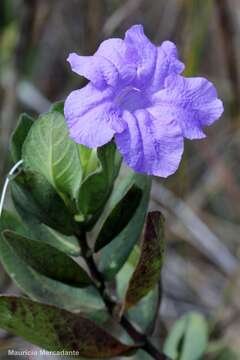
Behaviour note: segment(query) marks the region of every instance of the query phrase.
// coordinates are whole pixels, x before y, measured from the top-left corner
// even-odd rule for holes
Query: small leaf
[[[37,173],[25,172],[21,172],[11,183],[12,198],[16,209],[23,209],[24,213],[28,214],[56,230],[66,235],[71,235],[75,233],[77,224],[73,220],[72,216],[62,200],[51,185],[44,177]]]
[[[15,231],[20,234],[24,236],[27,235],[27,230],[21,222],[17,215],[13,213],[8,210],[4,209],[1,216],[0,221],[0,235],[4,230],[8,230],[7,229]]]
[[[98,251],[109,243],[126,227],[136,211],[136,210],[140,203],[142,196],[142,190],[134,184],[126,194],[111,212],[107,218],[103,226],[100,231],[96,241],[95,247],[95,251]]]
[[[174,325],[164,345],[164,351],[168,356],[174,360],[200,360],[204,354],[206,350],[208,341],[208,329],[206,321],[200,314],[194,313],[189,313],[177,321]]]
[[[67,195],[74,199],[81,184],[82,172],[78,149],[78,145],[73,142],[69,137],[64,117],[59,112],[55,111],[42,115],[39,119],[35,121],[27,137],[23,147],[23,154],[24,166],[34,172],[38,172],[44,176],[60,195]]]
[[[93,148],[89,148],[83,145],[79,145],[79,154],[81,162],[83,174],[83,181],[91,174],[95,173],[101,165],[100,164],[97,154],[97,149]]]
[[[119,234],[114,240],[101,250],[99,267],[107,280],[111,280],[121,268],[127,260],[135,245],[139,239],[141,234],[148,206],[151,183],[150,177],[140,174],[136,174],[128,169],[129,176],[125,176],[124,181],[120,181],[116,185],[111,197],[109,200],[109,208],[113,209],[126,193],[134,184],[142,190],[143,195],[140,203],[134,215],[126,227]]]
[[[28,115],[24,113],[22,114],[21,114],[18,122],[16,127],[11,136],[10,141],[10,149],[13,161],[16,162],[22,159],[22,147],[25,140],[29,131],[33,124],[34,120],[34,119]]]
[[[62,100],[56,102],[51,106],[50,111],[51,112],[58,112],[63,115],[64,115],[64,101],[60,101]]]
[[[8,297],[0,296],[0,327],[10,332],[22,337],[28,341],[47,350],[54,351],[77,351],[79,356],[85,356],[88,358],[107,358],[121,355],[135,348],[135,345],[127,345],[114,338],[103,329],[90,320],[78,315],[54,307],[41,304],[22,298]]]
[[[11,264],[14,260],[16,255],[23,262],[25,263],[26,267],[33,269],[39,273],[52,279],[63,283],[80,287],[84,287],[92,284],[92,281],[84,270],[68,256],[56,249],[46,244],[26,238],[12,231],[6,230],[2,233],[2,237],[0,245],[1,252],[0,256],[1,260],[7,271],[8,271],[8,266],[13,267]]]
[[[101,167],[96,170],[95,173],[89,175],[81,185],[78,197],[78,206],[79,210],[88,220],[88,228],[90,228],[94,225],[98,218],[103,207],[105,206],[106,202],[112,191],[114,182],[118,174],[120,168],[121,162],[120,154],[116,151],[116,147],[114,143],[109,143],[104,146],[100,148],[98,148],[97,153],[99,161],[100,161]]]
[[[163,217],[160,212],[155,211],[148,214],[147,222],[144,236],[141,248],[141,253],[139,261],[133,274],[130,280],[125,299],[125,308],[128,309],[137,303],[157,284],[160,279],[160,271],[162,266],[163,258],[163,241],[164,233],[163,229],[164,227],[163,223],[164,221]]]

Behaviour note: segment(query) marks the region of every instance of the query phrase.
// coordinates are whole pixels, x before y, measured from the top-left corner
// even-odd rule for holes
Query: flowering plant
[[[222,102],[218,99],[214,86],[207,80],[203,78],[186,78],[179,75],[184,69],[184,65],[178,58],[176,46],[168,40],[159,47],[154,46],[145,35],[141,25],[137,25],[130,28],[126,33],[124,40],[118,39],[110,39],[103,42],[94,55],[89,57],[70,54],[68,59],[73,71],[86,77],[90,82],[87,86],[70,94],[66,101],[64,111],[71,138],[78,143],[85,145],[91,148],[102,146],[111,140],[114,135],[117,147],[124,160],[134,171],[166,178],[177,170],[183,151],[183,138],[200,139],[205,137],[202,127],[210,125],[221,116],[223,109]]]
[[[160,278],[164,251],[164,221],[161,212],[147,212],[151,185],[151,175],[166,177],[177,171],[182,155],[184,139],[199,139],[205,137],[203,128],[210,125],[219,118],[223,110],[222,102],[218,99],[214,86],[205,78],[187,78],[181,75],[185,65],[178,59],[177,49],[173,43],[166,41],[159,47],[154,46],[145,35],[142,26],[136,24],[127,31],[124,39],[110,39],[103,42],[93,56],[79,56],[71,53],[68,60],[73,70],[91,81],[82,89],[73,91],[63,103],[54,104],[49,112],[34,120],[26,114],[22,115],[11,139],[12,160],[21,166],[20,171],[11,178],[11,193],[16,212],[4,209],[0,223],[1,236],[0,247],[0,258],[4,268],[26,297],[0,296],[0,327],[12,332],[45,349],[57,352],[63,350],[73,356],[96,359],[130,355],[145,359],[143,352],[156,359],[180,358],[179,352],[189,323],[184,319],[180,326],[181,330],[177,340],[174,334],[167,339],[164,349],[160,350],[152,344],[150,337],[153,332],[161,296]],[[195,315],[189,316],[204,328],[204,322]],[[204,331],[201,344],[200,357],[206,343]],[[109,329],[117,328],[116,335],[110,334]]]

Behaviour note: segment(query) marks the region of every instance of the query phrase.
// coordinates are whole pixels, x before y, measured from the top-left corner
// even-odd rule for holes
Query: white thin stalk
[[[12,167],[7,176],[4,184],[3,189],[1,196],[0,205],[0,219],[2,214],[5,199],[7,191],[8,186],[10,181],[10,176],[14,174],[15,172],[23,162],[23,160],[20,160]]]

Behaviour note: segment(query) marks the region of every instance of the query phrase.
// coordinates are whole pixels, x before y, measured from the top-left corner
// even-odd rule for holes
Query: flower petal
[[[118,113],[112,106],[112,100],[113,94],[110,88],[102,91],[97,90],[91,83],[81,89],[73,91],[65,101],[64,112],[67,123],[69,129],[70,137],[76,142],[92,148],[101,146],[110,141],[115,133],[114,127],[120,127],[121,123]]]
[[[132,52],[132,56],[136,56],[134,60],[137,66],[137,81],[135,82],[135,86],[140,87],[147,86],[146,82],[150,80],[153,74],[156,62],[157,51],[157,47],[151,43],[149,39],[145,36],[142,25],[134,25],[126,32],[124,41],[127,46]]]
[[[116,143],[119,150],[128,166],[139,172],[157,176],[166,177],[174,173],[177,169],[179,165],[183,151],[183,139],[180,127],[175,120],[167,118],[160,111],[156,118],[149,112],[145,110],[138,110],[133,114],[128,111],[123,112],[123,117],[128,126],[122,133],[115,135]]]
[[[102,42],[94,56],[101,56],[105,58],[113,64],[118,71],[119,77],[123,83],[122,85],[127,85],[136,77],[137,69],[135,61],[136,53],[134,49],[128,48],[124,41],[121,39],[116,38],[112,39],[109,39]]]
[[[113,63],[101,56],[93,55],[95,56],[80,56],[72,52],[67,59],[70,64],[73,71],[82,76],[83,76],[89,80],[97,87],[101,89],[108,85],[115,86],[118,81],[118,72],[116,68]]]
[[[164,83],[166,78],[171,74],[180,74],[184,70],[185,66],[178,58],[178,52],[175,44],[169,41],[164,41],[161,46],[157,48],[157,59],[155,68],[152,80],[150,85],[148,89],[149,92],[154,92],[158,91],[164,87]]]
[[[217,93],[215,88],[211,82],[203,78],[186,78],[179,75],[169,75],[165,82],[165,89],[161,90],[153,95],[153,102],[155,106],[160,107],[166,112],[168,112],[171,117],[176,119],[181,127],[184,135],[186,138],[193,139],[204,138],[205,135],[202,129],[205,126],[209,126],[219,118],[223,111],[223,104],[217,97]]]

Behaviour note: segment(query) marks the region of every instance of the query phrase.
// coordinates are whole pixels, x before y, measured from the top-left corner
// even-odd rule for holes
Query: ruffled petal
[[[94,85],[100,89],[104,88],[108,85],[112,87],[116,85],[119,79],[118,76],[118,72],[116,68],[113,63],[101,56],[93,55],[95,56],[80,56],[72,52],[67,59],[70,64],[73,71],[91,81]]]
[[[157,48],[157,58],[153,76],[148,88],[148,92],[154,92],[158,91],[164,87],[164,83],[166,78],[171,74],[180,74],[184,70],[185,66],[178,58],[178,52],[175,44],[169,41],[164,41],[161,46]]]
[[[168,118],[161,112],[150,112],[146,110],[139,110],[132,113],[126,110],[123,114],[123,117],[127,124],[127,128],[121,133],[115,135],[116,144],[126,163],[137,172],[144,173],[157,176],[166,177],[174,173],[177,169],[179,165],[183,151],[183,139],[181,130],[178,124],[175,120]]]
[[[69,130],[70,136],[75,142],[86,146],[92,148],[101,146],[110,141],[114,135],[115,131],[122,131],[124,128],[121,118],[117,110],[113,106],[113,94],[110,88],[103,91],[99,91],[91,83],[81,89],[73,91],[68,97],[65,102],[64,111],[65,116]]]
[[[129,48],[123,40],[116,38],[112,38],[114,39],[109,39],[102,42],[94,56],[99,56],[103,57],[112,63],[118,71],[120,80],[122,81],[122,85],[127,85],[136,77],[137,69],[135,61],[136,53],[134,49]]]
[[[157,51],[157,47],[151,43],[149,39],[145,36],[142,25],[134,25],[126,32],[125,36],[124,41],[129,50],[131,49],[133,61],[134,61],[137,67],[137,77],[134,85],[137,87],[146,87],[148,82],[153,75],[156,63]]]
[[[165,82],[165,88],[154,94],[152,99],[155,106],[160,107],[172,117],[176,119],[181,127],[185,137],[189,139],[198,139],[206,137],[203,131],[203,127],[211,125],[214,122],[220,117],[223,111],[223,105],[221,100],[217,98],[217,93],[215,88],[211,82],[203,78],[186,78],[179,75],[169,75]]]

